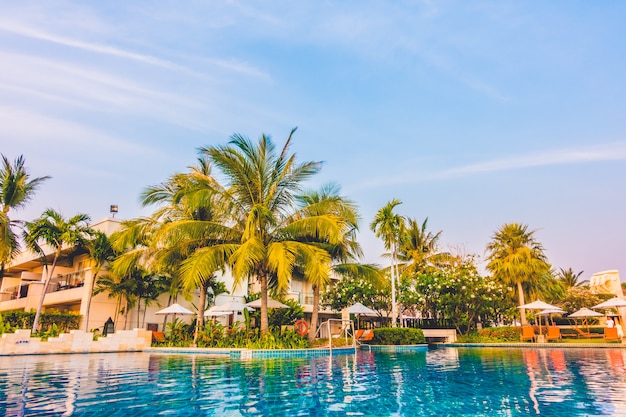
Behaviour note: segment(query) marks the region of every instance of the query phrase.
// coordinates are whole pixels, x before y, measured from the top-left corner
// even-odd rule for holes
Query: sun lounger
[[[548,328],[548,332],[546,336],[546,341],[557,340],[561,340],[562,338],[561,333],[559,328],[555,326],[549,326]]]
[[[585,332],[581,329],[577,327],[573,327],[573,328],[577,333],[579,338],[592,338],[603,337],[603,335],[598,333]]]
[[[614,328],[605,328],[604,333],[604,339],[607,341],[615,340],[616,341],[620,340],[618,333],[617,328],[613,327]]]
[[[372,330],[366,330],[359,336],[361,337],[356,337],[356,334],[355,336],[356,340],[357,340],[360,342],[366,341],[370,341],[373,339],[374,335],[374,331]]]
[[[152,342],[155,343],[160,343],[165,342],[165,336],[163,332],[156,331],[152,331]]]
[[[533,326],[523,326],[522,328],[522,332],[520,338],[523,343],[526,340],[530,340],[534,342],[536,339],[536,337]]]

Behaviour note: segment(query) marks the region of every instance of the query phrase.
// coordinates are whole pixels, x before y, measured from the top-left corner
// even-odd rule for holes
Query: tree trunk
[[[49,273],[45,280],[43,291],[41,295],[37,311],[35,316],[31,333],[36,333],[38,327],[42,309],[48,286],[54,272],[57,260],[61,252],[61,248],[57,249],[57,250]]]
[[[85,317],[84,326],[84,330],[89,333],[89,326],[88,326],[90,314],[90,308],[92,300],[93,291],[99,269],[99,268],[93,270],[94,271],[93,275],[90,280],[86,284],[88,290],[88,294],[86,310]]]
[[[524,295],[521,281],[518,281],[517,284],[518,294],[519,304],[520,306],[525,304]],[[526,325],[528,324],[526,318],[525,309],[521,308],[523,309],[520,309],[520,320],[522,325]]]
[[[396,293],[395,270],[395,244],[392,249],[391,268],[391,289],[392,295],[391,293],[392,299],[392,327],[395,328],[396,326],[397,313],[396,298]]]
[[[194,334],[194,338],[193,343],[196,344],[197,338],[199,333],[204,327],[204,309],[206,302],[207,286],[208,280],[205,281],[207,282],[203,282],[200,287],[199,301],[197,317],[196,330]]]
[[[163,326],[162,324],[163,331],[165,331],[167,322],[168,314],[164,315]],[[172,302],[172,295],[170,294],[168,298],[168,302],[167,305],[170,306]]]
[[[261,335],[267,334],[269,330],[268,309],[267,307],[268,303],[268,288],[267,277],[264,273],[259,276],[261,287],[261,298],[260,327]]]
[[[320,289],[318,285],[313,285],[313,307],[310,328],[309,326],[308,339],[310,343],[314,342],[317,330],[319,310]]]

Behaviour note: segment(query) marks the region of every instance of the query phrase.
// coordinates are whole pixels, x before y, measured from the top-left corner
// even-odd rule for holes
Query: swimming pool
[[[290,416],[294,415],[335,416],[351,415],[360,416],[503,416],[534,415],[551,416],[626,415],[626,349],[561,349],[442,348],[423,352],[387,353],[360,352],[353,354],[311,358],[240,360],[194,355],[170,355],[138,353],[0,357],[0,409],[5,416],[73,415],[142,416],[166,415],[185,416]]]

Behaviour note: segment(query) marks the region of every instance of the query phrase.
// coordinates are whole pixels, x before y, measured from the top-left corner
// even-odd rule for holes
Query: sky
[[[586,280],[595,272],[618,269],[626,282],[626,74],[626,1],[550,1],[299,1],[29,1],[0,0],[0,153],[12,160],[23,154],[31,177],[50,176],[26,208],[12,213],[13,217],[30,221],[50,207],[68,216],[86,212],[95,222],[108,216],[111,203],[120,206],[116,218],[129,219],[150,214],[154,208],[140,206],[140,191],[195,163],[199,146],[225,145],[235,132],[255,140],[265,132],[281,147],[293,127],[298,127],[291,150],[303,161],[325,161],[321,172],[306,185],[311,189],[333,182],[360,207],[360,239],[365,261],[385,264],[383,243],[368,228],[377,210],[394,198],[401,200],[397,214],[427,222],[429,231],[441,232],[441,249],[476,255],[484,268],[485,248],[497,229],[509,222],[523,223],[535,232],[554,268],[571,268]]]

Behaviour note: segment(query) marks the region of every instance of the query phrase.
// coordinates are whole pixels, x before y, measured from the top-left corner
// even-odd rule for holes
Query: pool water
[[[311,358],[242,360],[195,355],[168,355],[139,353],[0,357],[0,412],[6,416],[155,416],[160,415],[183,416],[502,416],[534,415],[551,416],[626,416],[626,349],[554,349],[440,348],[421,352],[385,353],[360,352],[353,354]]]

